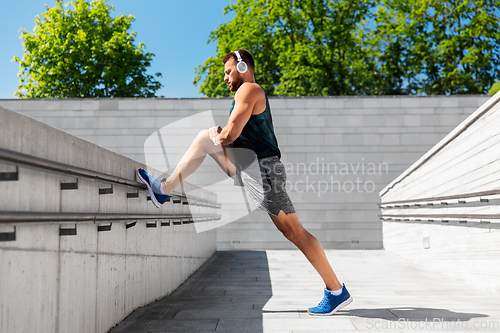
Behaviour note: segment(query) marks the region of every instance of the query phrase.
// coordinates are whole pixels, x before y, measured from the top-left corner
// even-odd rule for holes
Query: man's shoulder
[[[265,93],[262,87],[256,83],[246,82],[242,84],[238,90],[235,95],[235,99],[238,100],[242,99],[247,100],[253,100],[255,101],[265,97]]]

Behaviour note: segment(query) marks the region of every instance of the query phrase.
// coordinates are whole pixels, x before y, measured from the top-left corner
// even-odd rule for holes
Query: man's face
[[[224,77],[224,82],[225,80],[228,84],[231,91],[236,92],[242,84],[243,83],[243,79],[240,73],[237,71],[236,66],[237,62],[234,58],[230,58],[225,64]]]

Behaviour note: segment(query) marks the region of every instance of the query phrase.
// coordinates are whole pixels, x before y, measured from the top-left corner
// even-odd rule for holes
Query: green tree
[[[223,68],[222,59],[226,54],[239,48],[246,48],[253,54],[256,64],[256,79],[270,95],[304,96],[309,95],[345,95],[370,94],[373,89],[372,85],[373,67],[370,52],[362,48],[360,40],[365,37],[364,22],[370,15],[370,10],[373,6],[373,1],[367,0],[333,1],[323,0],[240,0],[225,8],[225,13],[234,12],[236,18],[221,25],[209,35],[209,42],[217,43],[215,56],[196,68],[195,84],[200,84],[200,91],[207,96],[228,96],[230,93],[222,79]]]
[[[423,33],[425,29],[423,23],[417,20],[411,20],[407,14],[413,9],[412,1],[382,1],[376,9],[372,27],[364,40],[364,48],[371,50],[376,69],[374,77],[374,95],[397,95],[415,93],[411,90],[415,78],[419,78],[420,72],[418,55],[422,53],[422,47],[426,49],[425,45],[426,39]]]
[[[491,86],[490,90],[488,92],[489,95],[492,95],[496,94],[499,90],[500,92],[500,81],[498,82],[497,82]]]
[[[382,93],[398,92],[412,94],[441,94],[486,93],[488,89],[500,76],[500,40],[499,27],[500,1],[496,0],[385,0],[379,5],[375,21],[377,26],[373,31],[371,48],[377,56],[376,62],[380,68],[379,72],[388,80],[379,80],[383,89]],[[398,81],[398,75],[403,79]]]
[[[270,95],[366,95],[486,93],[491,85],[500,78],[500,39],[499,28],[500,0],[311,0],[239,0],[225,8],[225,13],[234,12],[235,18],[221,25],[209,35],[209,41],[217,44],[216,55],[197,67],[194,83],[200,85],[200,91],[207,96],[228,96],[230,93],[222,80],[222,59],[225,54],[238,48],[246,48],[252,52],[256,61],[256,79]]]
[[[22,31],[21,38],[25,49],[23,58],[13,57],[20,65],[20,83],[16,96],[20,98],[98,97],[153,97],[155,93],[162,85],[151,75],[145,73],[150,65],[154,54],[146,53],[144,44],[134,45],[135,32],[127,33],[134,19],[132,15],[111,17],[113,6],[108,5],[106,0],[96,0],[89,3],[84,0],[72,0],[67,5],[63,5],[63,0],[56,0],[56,5],[52,8],[46,7],[48,11],[36,17],[33,32]],[[73,9],[64,9],[63,6],[73,6]],[[160,77],[162,73],[156,73],[155,77]]]

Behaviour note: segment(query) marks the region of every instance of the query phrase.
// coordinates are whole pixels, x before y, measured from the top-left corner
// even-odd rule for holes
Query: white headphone
[[[238,51],[234,51],[234,53],[237,57],[237,61],[238,61],[236,66],[237,70],[239,73],[243,73],[247,72],[248,68],[247,64],[244,62]]]

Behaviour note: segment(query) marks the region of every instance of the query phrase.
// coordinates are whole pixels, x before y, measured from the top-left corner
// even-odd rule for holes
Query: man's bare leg
[[[329,263],[324,250],[318,240],[305,229],[301,224],[296,214],[294,213],[286,215],[283,211],[280,211],[277,217],[270,214],[269,215],[278,229],[282,232],[284,236],[297,246],[302,252],[321,276],[328,290],[338,290],[342,288],[342,286]]]
[[[233,159],[230,149],[225,149],[219,146],[215,146],[209,136],[209,130],[201,130],[198,134],[188,149],[185,153],[172,173],[165,182],[162,183],[164,193],[169,194],[186,178],[200,167],[207,154],[211,156],[219,165],[224,172],[230,177],[234,176],[235,170]]]

